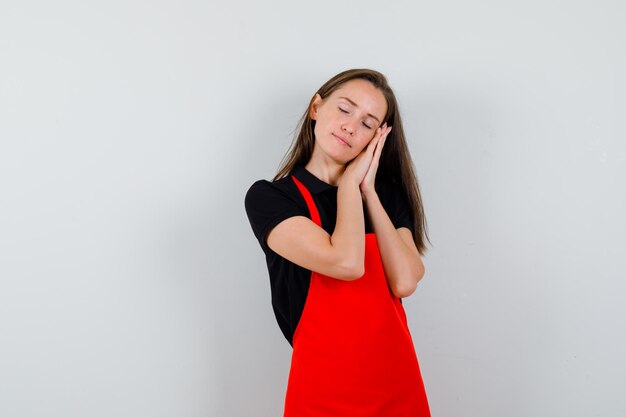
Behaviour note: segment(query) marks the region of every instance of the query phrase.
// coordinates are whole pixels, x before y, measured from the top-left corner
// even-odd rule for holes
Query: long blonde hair
[[[414,228],[413,238],[420,253],[424,254],[426,250],[425,242],[428,238],[426,221],[417,179],[408,147],[406,141],[396,98],[385,77],[382,73],[369,69],[350,69],[337,74],[321,86],[316,92],[324,99],[346,82],[355,79],[363,79],[370,82],[383,93],[387,103],[387,112],[381,125],[386,122],[393,127],[386,140],[382,151],[376,176],[376,183],[388,181],[399,184],[405,198],[409,205]],[[298,126],[299,131],[283,159],[273,181],[290,175],[297,165],[306,165],[312,156],[314,145],[314,134],[315,120],[311,119],[309,113],[313,98],[299,121]]]

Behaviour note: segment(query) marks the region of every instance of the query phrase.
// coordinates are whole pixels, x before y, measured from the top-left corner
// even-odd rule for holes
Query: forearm
[[[418,252],[413,250],[405,243],[400,234],[393,224],[381,203],[377,193],[373,192],[363,194],[369,218],[373,228],[383,263],[386,277],[390,288],[395,295],[401,298],[406,297],[413,293],[424,272],[423,264]]]
[[[358,182],[347,179],[343,179],[338,185],[337,198],[337,216],[335,229],[331,237],[331,244],[337,249],[338,257],[338,262],[345,263],[346,267],[354,272],[354,279],[362,276],[364,272],[364,264],[365,244],[364,221],[363,204]]]

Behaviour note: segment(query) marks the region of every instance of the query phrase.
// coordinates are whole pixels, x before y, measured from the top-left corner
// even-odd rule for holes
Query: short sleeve
[[[282,221],[290,217],[301,215],[308,217],[308,213],[291,197],[286,193],[278,188],[272,183],[266,180],[258,180],[248,190],[245,197],[245,209],[254,234],[263,249],[265,250],[269,249],[266,242],[266,237],[270,230]]]
[[[388,183],[381,186],[379,193],[379,197],[383,206],[385,209],[395,227],[395,228],[406,227],[413,232],[414,228],[410,207],[405,197],[401,186],[394,183]]]

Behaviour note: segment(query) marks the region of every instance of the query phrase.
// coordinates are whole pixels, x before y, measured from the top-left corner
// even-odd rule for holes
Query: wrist
[[[359,181],[348,175],[343,175],[340,179],[338,183],[338,186],[346,187],[351,188],[359,188]]]
[[[378,197],[376,190],[372,188],[362,188],[361,190],[361,194],[364,201],[373,200],[377,199]]]

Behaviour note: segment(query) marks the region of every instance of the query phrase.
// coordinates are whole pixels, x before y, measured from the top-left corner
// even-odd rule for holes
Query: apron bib
[[[387,284],[375,234],[365,234],[365,274],[355,281],[344,281],[312,271],[309,290],[302,314],[293,336],[293,351],[284,407],[284,417],[430,417],[429,406],[405,312],[399,299],[392,294]],[[313,221],[321,227],[320,215],[310,193],[302,183],[291,176],[305,199]]]

